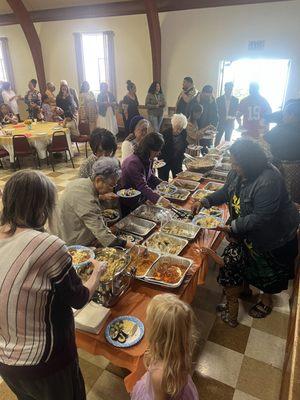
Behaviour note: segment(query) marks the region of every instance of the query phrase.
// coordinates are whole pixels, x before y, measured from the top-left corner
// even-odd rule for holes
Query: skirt
[[[112,109],[112,107],[108,107],[106,113],[105,117],[104,117],[101,115],[98,116],[97,123],[97,127],[101,128],[106,129],[112,133],[116,136],[118,132],[118,127],[116,117]]]
[[[288,242],[283,246],[271,251],[259,252],[248,245],[246,246],[248,254],[247,261],[244,272],[245,281],[250,284],[268,294],[275,294],[287,289],[289,280],[294,278],[295,259],[296,259],[298,252],[298,241],[296,235],[292,240]]]

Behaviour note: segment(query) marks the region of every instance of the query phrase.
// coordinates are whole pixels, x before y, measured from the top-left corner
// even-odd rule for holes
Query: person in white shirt
[[[21,98],[20,96],[16,95],[16,94],[11,88],[11,84],[8,82],[3,82],[2,87],[2,95],[4,103],[4,104],[8,105],[10,109],[11,109],[13,114],[17,116],[20,122],[20,118],[18,105],[17,100]]]
[[[135,149],[139,143],[143,138],[143,137],[147,135],[150,125],[149,121],[139,115],[135,115],[131,120],[129,127],[130,134],[127,137],[123,142],[121,148],[121,162],[123,162],[125,158],[133,154]]]

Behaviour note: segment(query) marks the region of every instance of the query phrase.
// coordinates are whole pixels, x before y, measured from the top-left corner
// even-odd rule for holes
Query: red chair
[[[76,144],[77,149],[80,154],[80,151],[78,143],[85,143],[85,147],[86,159],[88,156],[87,144],[89,143],[90,137],[87,135],[80,135],[78,136],[73,136],[71,137],[71,141]]]
[[[9,157],[9,153],[3,148],[0,147],[0,166],[3,168],[2,158]]]
[[[37,165],[40,169],[40,162],[37,151],[34,147],[31,147],[27,138],[25,135],[14,135],[13,138],[14,163],[17,161],[19,169],[21,168],[20,163],[20,158],[28,157],[32,157],[35,166],[37,169]]]
[[[63,131],[57,131],[53,133],[52,138],[52,142],[51,144],[47,146],[47,165],[49,165],[49,155],[50,157],[51,163],[53,171],[54,171],[54,166],[53,153],[64,153],[66,162],[68,161],[67,157],[67,153],[69,153],[70,158],[73,168],[75,168],[71,154],[69,148],[65,132]]]

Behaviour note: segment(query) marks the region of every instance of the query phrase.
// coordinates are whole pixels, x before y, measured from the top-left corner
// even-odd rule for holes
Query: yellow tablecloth
[[[73,156],[72,142],[70,137],[69,130],[60,126],[56,123],[52,122],[38,122],[32,124],[32,130],[28,129],[28,126],[17,128],[12,125],[6,125],[2,130],[7,131],[11,130],[13,135],[26,135],[31,145],[35,147],[38,153],[40,159],[46,159],[46,149],[48,144],[51,143],[52,136],[55,130],[60,130],[66,133],[68,143],[71,154]],[[0,146],[3,146],[8,152],[10,156],[10,162],[14,162],[13,145],[12,140],[12,136],[0,136]]]

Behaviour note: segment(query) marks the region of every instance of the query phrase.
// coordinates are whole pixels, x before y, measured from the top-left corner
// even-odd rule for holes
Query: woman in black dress
[[[127,89],[128,91],[121,102],[122,113],[125,127],[127,135],[128,133],[129,135],[129,127],[131,119],[135,116],[140,114],[138,109],[139,105],[138,99],[136,93],[136,86],[131,80],[127,80]]]
[[[294,265],[298,250],[297,231],[299,224],[299,213],[289,197],[284,180],[279,171],[273,165],[269,164],[263,149],[254,141],[247,139],[240,139],[233,144],[230,149],[232,169],[229,173],[225,185],[221,189],[209,195],[194,205],[194,211],[198,211],[202,207],[208,208],[227,203],[230,211],[230,224],[217,229],[224,231],[227,235],[243,242],[247,255],[247,263],[244,270],[245,281],[263,292],[259,300],[252,308],[249,313],[253,318],[263,318],[272,312],[272,295],[287,289],[289,279],[294,278]]]
[[[61,108],[64,112],[64,114],[70,114],[75,115],[76,113],[76,104],[74,100],[74,98],[70,92],[69,86],[66,84],[62,83],[60,87],[60,90],[56,98],[56,101],[57,107]]]

